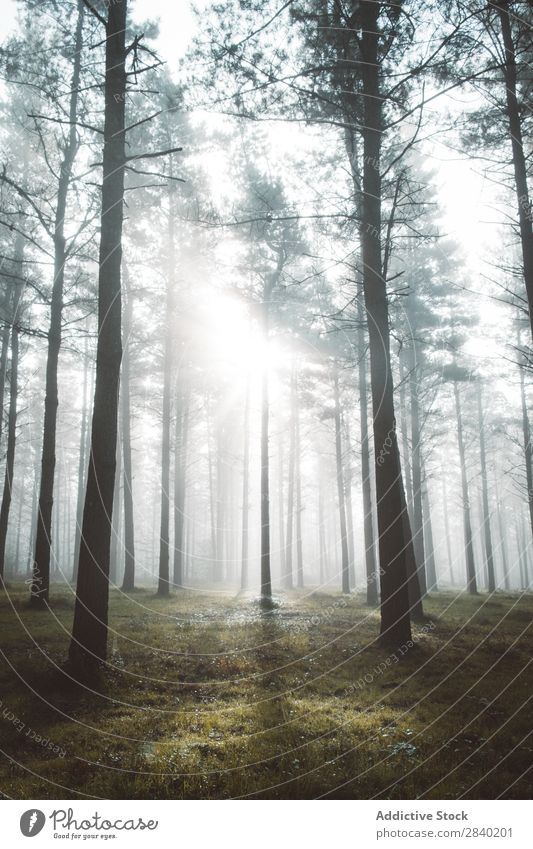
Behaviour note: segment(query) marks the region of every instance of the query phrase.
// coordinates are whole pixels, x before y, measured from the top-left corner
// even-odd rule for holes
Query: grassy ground
[[[397,661],[377,646],[378,613],[364,606],[362,598],[330,594],[284,595],[278,610],[262,615],[252,598],[188,592],[163,601],[144,589],[125,597],[113,590],[111,604],[110,666],[93,692],[73,684],[62,673],[74,605],[68,590],[55,587],[51,613],[29,611],[26,588],[14,585],[0,599],[0,629],[3,653],[0,657],[0,792],[9,798],[286,798],[496,798],[530,798],[533,791],[532,691],[531,680],[533,598],[505,595],[472,599],[443,594],[426,602],[431,623],[414,628],[414,644]]]

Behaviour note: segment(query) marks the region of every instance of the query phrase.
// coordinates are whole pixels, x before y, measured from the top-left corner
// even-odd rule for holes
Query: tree
[[[78,104],[82,55],[84,8],[82,1],[78,0],[78,9],[75,35],[70,100],[68,115],[68,133],[59,170],[53,237],[54,251],[54,277],[50,307],[50,324],[48,334],[48,343],[40,485],[35,546],[34,573],[31,589],[31,603],[33,607],[44,607],[48,603],[50,583],[50,562],[51,530],[54,484],[58,398],[58,365],[61,341],[65,270],[68,254],[65,233],[68,194],[76,155],[78,148],[77,125]]]
[[[95,661],[105,660],[107,649],[108,595],[112,509],[115,477],[119,381],[122,349],[121,342],[121,270],[125,153],[126,50],[127,0],[118,0],[109,5],[106,19],[95,12],[105,27],[105,101],[102,179],[101,222],[98,287],[98,340],[89,468],[83,515],[74,617],[69,657],[75,669],[93,665]]]

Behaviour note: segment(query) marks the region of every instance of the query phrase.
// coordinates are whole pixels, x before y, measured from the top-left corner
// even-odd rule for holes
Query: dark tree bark
[[[363,497],[365,561],[366,571],[366,599],[368,605],[376,606],[378,602],[378,577],[376,567],[372,505],[370,452],[368,426],[367,374],[366,361],[367,357],[365,335],[364,310],[362,300],[358,298],[358,362],[361,456],[362,491]]]
[[[9,386],[10,396],[8,412],[7,441],[4,482],[0,515],[0,581],[4,581],[6,546],[9,518],[12,499],[16,445],[17,410],[18,394],[19,336],[19,310],[24,286],[23,273],[23,248],[22,237],[18,235],[15,242],[13,266],[15,280],[10,313],[10,341],[11,361],[9,371]]]
[[[482,516],[484,532],[485,548],[485,554],[487,567],[488,589],[490,593],[494,592],[496,587],[491,528],[491,519],[489,506],[486,455],[484,421],[483,410],[482,388],[481,382],[477,381],[477,395],[479,438],[481,479],[482,489]]]
[[[363,0],[359,6],[361,31],[361,64],[364,110],[362,126],[363,144],[363,188],[361,234],[362,240],[363,284],[368,325],[370,351],[374,441],[376,464],[376,494],[378,518],[381,585],[381,641],[392,646],[401,645],[411,638],[406,559],[406,534],[410,534],[409,522],[402,498],[403,489],[395,422],[386,283],[382,271],[381,228],[381,138],[383,130],[380,74],[379,41],[382,36],[379,26],[381,4]]]
[[[343,593],[350,593],[349,570],[349,562],[347,530],[344,475],[343,466],[342,429],[338,371],[338,366],[335,362],[333,369],[334,406],[335,440],[336,474],[338,503],[340,526],[341,558],[341,577]]]
[[[81,61],[84,8],[82,1],[78,0],[78,14],[75,39],[73,72],[70,86],[69,133],[60,168],[54,227],[54,277],[51,300],[51,309],[48,342],[40,486],[38,514],[35,549],[34,572],[30,598],[32,607],[41,608],[47,606],[49,597],[50,577],[50,550],[52,542],[51,528],[56,460],[56,440],[58,397],[58,366],[61,343],[65,266],[67,258],[65,232],[65,222],[68,194],[78,143],[76,128]]]
[[[132,477],[131,415],[130,384],[130,336],[132,328],[132,297],[129,285],[127,268],[124,264],[125,303],[124,318],[124,334],[121,382],[123,476],[124,538],[125,557],[122,590],[127,592],[133,590],[135,585],[135,540]]]
[[[467,578],[467,589],[472,594],[477,594],[477,585],[471,523],[471,514],[465,452],[463,428],[461,408],[459,390],[457,381],[453,381],[457,423],[457,430],[459,454],[461,469],[461,475],[463,510],[464,541],[465,547],[466,568]]]
[[[109,572],[112,508],[115,477],[121,346],[121,266],[125,154],[126,48],[125,41],[127,10],[127,0],[117,0],[109,5],[106,26],[105,107],[102,193],[98,293],[98,334],[95,391],[91,438],[91,449],[84,511],[72,639],[70,647],[70,659],[75,668],[106,659],[107,649]]]
[[[505,82],[507,113],[512,149],[512,156],[519,220],[520,235],[523,261],[523,271],[529,310],[530,329],[533,334],[533,218],[528,186],[526,157],[523,144],[522,123],[517,94],[517,79],[516,58],[511,25],[510,4],[509,0],[498,0],[494,4],[500,21],[505,60],[503,67]]]

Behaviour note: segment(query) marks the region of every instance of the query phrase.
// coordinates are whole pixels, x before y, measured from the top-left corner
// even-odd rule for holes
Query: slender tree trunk
[[[133,590],[135,585],[135,549],[134,508],[132,480],[131,411],[130,386],[130,336],[132,329],[132,298],[126,266],[124,264],[125,299],[124,322],[124,335],[121,386],[122,416],[123,485],[124,519],[124,540],[125,558],[122,590],[128,592]]]
[[[362,298],[358,298],[357,306],[358,312],[358,366],[360,421],[362,486],[364,521],[364,536],[367,604],[375,607],[378,603],[378,579],[375,554],[372,506],[370,446],[369,445],[368,416],[366,352],[364,310]]]
[[[26,469],[23,469],[22,476],[23,485],[20,493],[18,514],[16,532],[16,543],[14,565],[14,573],[19,574],[19,564],[21,544],[21,530],[23,526],[23,512],[25,500],[24,497],[25,493],[24,478],[25,480]]]
[[[241,565],[241,591],[247,591],[249,583],[249,484],[250,462],[250,379],[248,378],[246,386],[244,418],[243,478],[242,501]]]
[[[226,523],[227,481],[225,448],[226,444],[226,423],[220,419],[216,431],[216,556],[215,569],[216,581],[223,581],[226,571],[225,566],[225,544],[227,532]]]
[[[324,502],[324,488],[325,484],[324,479],[321,460],[319,454],[319,469],[318,492],[318,523],[319,545],[319,579],[320,587],[323,587],[327,579],[328,571],[328,562],[326,536]]]
[[[9,384],[10,396],[8,412],[7,441],[4,482],[0,515],[0,582],[4,580],[6,547],[9,518],[12,499],[16,444],[18,387],[19,341],[18,315],[24,286],[23,277],[23,248],[22,237],[17,236],[15,243],[13,264],[14,268],[15,289],[12,303],[10,341],[11,359],[9,377]]]
[[[296,543],[297,565],[297,587],[301,589],[304,585],[303,558],[302,525],[302,512],[303,508],[302,499],[301,474],[301,450],[300,427],[300,416],[298,399],[297,378],[296,379],[295,391],[293,400],[294,404],[293,412],[295,431],[295,465],[296,525]]]
[[[81,420],[79,454],[78,473],[78,483],[76,509],[76,522],[72,579],[74,583],[77,581],[77,574],[80,548],[83,511],[84,488],[87,474],[87,463],[86,459],[88,430],[87,426],[88,420],[88,395],[91,396],[93,389],[91,379],[91,389],[88,394],[88,375],[89,369],[87,336],[85,339],[84,352],[82,417]]]
[[[216,504],[214,475],[211,438],[208,418],[207,440],[208,446],[208,467],[209,489],[210,528],[211,534],[211,547],[212,577],[213,581],[217,581],[218,577],[217,542],[217,536],[216,523],[217,519]]]
[[[405,366],[405,357],[401,350],[399,354],[400,378],[399,390],[400,406],[400,423],[402,439],[402,458],[408,510],[411,520],[413,515],[413,494],[412,479],[409,446],[407,419],[406,382],[408,381],[407,370]]]
[[[10,343],[10,325],[7,317],[9,313],[8,298],[6,294],[5,301],[7,308],[4,307],[5,313],[5,317],[1,335],[0,360],[0,446],[2,441],[4,420],[5,388],[6,384],[7,363]]]
[[[293,541],[294,521],[295,499],[295,478],[296,456],[296,424],[294,416],[294,406],[293,397],[296,391],[296,370],[293,362],[291,373],[291,384],[290,388],[291,398],[290,432],[289,439],[289,459],[288,482],[287,517],[286,548],[284,584],[286,589],[293,589]]]
[[[459,391],[457,381],[454,381],[454,393],[456,412],[459,455],[461,468],[462,498],[463,502],[463,513],[464,535],[467,581],[467,589],[472,594],[477,594],[477,586],[471,523],[471,515],[465,453],[465,451],[461,407]]]
[[[350,589],[354,591],[356,586],[355,565],[355,541],[352,490],[352,447],[350,429],[347,419],[343,417],[346,446],[346,453],[347,457],[345,481],[346,485],[346,507],[347,525],[348,543],[349,575]]]
[[[120,572],[120,563],[122,559],[121,545],[122,543],[121,500],[122,452],[122,447],[120,437],[120,420],[117,436],[116,469],[112,514],[112,534],[110,550],[110,567],[109,574],[110,582],[115,585],[118,583],[118,576]]]
[[[261,407],[261,479],[260,483],[261,493],[261,599],[268,604],[272,598],[270,552],[270,510],[269,487],[269,410],[268,375],[267,368],[264,366],[262,378]],[[268,342],[269,331],[268,310],[268,298],[265,297],[262,306],[263,332],[266,345]]]
[[[169,190],[168,227],[168,257],[167,280],[165,314],[165,328],[163,380],[162,429],[161,454],[161,501],[160,524],[159,577],[157,594],[161,596],[168,596],[170,591],[170,449],[171,403],[172,355],[173,344],[172,323],[174,308],[175,260],[174,246],[175,242],[174,225],[174,211],[171,191]]]
[[[522,421],[522,428],[524,451],[524,458],[526,478],[527,498],[531,533],[533,536],[533,447],[531,443],[531,435],[526,396],[524,375],[525,363],[525,358],[522,351],[521,342],[520,326],[517,321],[517,344],[519,360],[519,369]]]
[[[34,533],[36,529],[37,505],[37,471],[34,467],[33,471],[32,498],[30,521],[30,530],[27,554],[26,563],[26,577],[29,578],[32,573],[33,556],[34,548]]]
[[[533,335],[533,219],[527,179],[527,166],[522,134],[522,122],[517,95],[517,74],[515,50],[511,26],[510,0],[499,0],[494,4],[500,21],[505,58],[503,69],[505,81],[507,112],[512,149],[512,155],[519,220],[520,235],[522,251],[524,280],[529,308],[530,329]]]
[[[422,497],[424,524],[425,547],[428,587],[429,591],[437,591],[438,587],[434,547],[433,529],[432,522],[430,501],[424,464],[422,462],[422,479],[421,483],[422,489]]]
[[[425,596],[427,592],[427,583],[424,542],[424,530],[422,496],[422,475],[420,413],[418,391],[418,355],[416,341],[412,337],[408,350],[409,357],[408,362],[410,398],[411,427],[412,487],[413,509],[412,513],[413,519],[413,542],[421,595]]]
[[[56,454],[56,441],[58,398],[58,367],[61,342],[65,265],[67,257],[65,233],[65,220],[68,194],[78,143],[76,122],[77,118],[79,82],[80,77],[84,7],[82,0],[78,0],[78,14],[75,40],[73,73],[70,87],[69,134],[60,168],[54,228],[54,280],[52,289],[50,322],[48,334],[48,342],[44,415],[38,519],[35,548],[34,575],[31,590],[31,606],[41,608],[47,605],[49,597],[51,530]]]
[[[484,423],[483,408],[482,389],[481,382],[477,381],[477,395],[480,453],[481,480],[482,486],[482,517],[484,529],[485,550],[487,569],[488,585],[488,589],[490,593],[494,592],[496,587],[491,528],[491,520],[489,507],[486,456]]]
[[[530,584],[530,573],[528,552],[530,547],[527,542],[528,538],[528,534],[526,532],[526,525],[523,514],[521,512],[520,523],[520,536],[522,553],[523,563],[523,590],[528,591]]]
[[[447,555],[451,586],[455,586],[455,579],[453,567],[453,557],[451,547],[451,542],[448,505],[448,499],[445,472],[443,468],[442,473],[442,499],[443,507],[444,529],[446,540]]]
[[[174,502],[174,570],[173,578],[175,587],[184,587],[184,573],[186,546],[184,544],[185,513],[187,452],[190,408],[190,393],[184,376],[182,390],[176,400],[176,428],[175,451]]]
[[[500,546],[502,565],[502,574],[504,587],[505,591],[509,589],[509,572],[506,531],[505,532],[502,516],[502,504],[498,488],[497,479],[495,476],[495,491],[497,508],[498,528],[500,540]]]
[[[92,425],[90,460],[85,501],[70,659],[75,667],[106,659],[107,652],[109,568],[113,494],[115,479],[118,404],[121,352],[121,249],[123,213],[125,148],[126,54],[125,36],[126,32],[127,0],[109,4],[106,28],[106,71],[101,223],[98,294],[98,335],[95,392]]]
[[[370,345],[374,440],[376,464],[376,493],[378,517],[381,587],[381,641],[395,647],[411,639],[410,614],[406,561],[406,533],[410,533],[408,516],[404,517],[403,490],[395,422],[386,283],[383,277],[381,243],[381,138],[383,130],[380,79],[379,43],[381,36],[379,26],[380,4],[366,0],[360,0],[362,93],[364,102],[363,129],[363,191],[361,233],[362,241],[363,284]]]
[[[347,533],[344,475],[343,470],[342,431],[338,370],[338,366],[335,362],[333,374],[334,404],[335,438],[336,473],[338,502],[340,523],[341,545],[341,565],[342,593],[350,593],[349,572],[349,561]]]
[[[278,444],[278,511],[280,562],[280,582],[283,587],[284,585],[286,570],[286,553],[285,530],[284,501],[284,488],[283,437],[280,429]]]

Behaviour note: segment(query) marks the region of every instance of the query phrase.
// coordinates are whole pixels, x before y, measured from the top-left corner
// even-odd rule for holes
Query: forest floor
[[[50,611],[30,611],[25,587],[19,583],[0,596],[0,792],[6,798],[282,798],[531,798],[533,791],[533,747],[531,719],[531,685],[533,597],[502,594],[472,598],[441,593],[426,601],[427,623],[413,628],[413,646],[396,659],[376,644],[380,617],[358,595],[286,593],[275,611],[262,615],[252,597],[186,591],[161,600],[146,588],[126,596],[114,589],[111,594],[109,667],[92,689],[73,684],[62,671],[67,654],[74,599],[67,587],[54,587]]]

